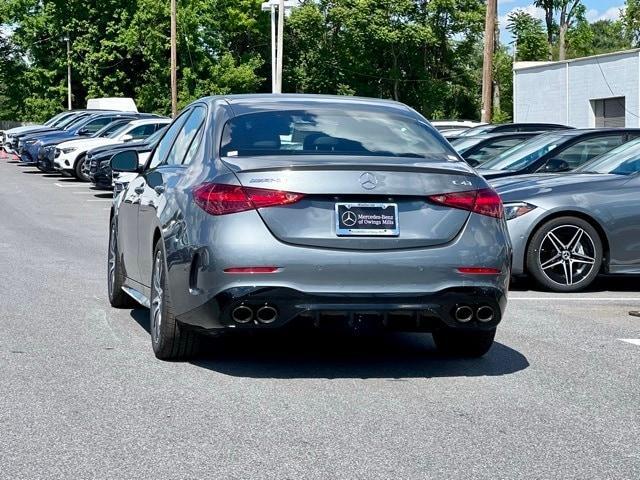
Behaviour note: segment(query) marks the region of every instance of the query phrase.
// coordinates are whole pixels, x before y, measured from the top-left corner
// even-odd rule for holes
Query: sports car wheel
[[[197,348],[198,339],[197,334],[182,327],[178,323],[173,312],[170,295],[167,286],[164,247],[161,239],[157,242],[154,253],[151,287],[150,316],[150,330],[153,350],[157,358],[165,360],[173,360],[187,358],[193,355]]]
[[[549,290],[560,292],[572,292],[582,290],[592,283],[599,273],[602,264],[603,254],[602,242],[598,233],[592,225],[583,219],[572,217],[562,217],[551,220],[538,229],[532,238],[527,253],[527,269],[540,285]]]

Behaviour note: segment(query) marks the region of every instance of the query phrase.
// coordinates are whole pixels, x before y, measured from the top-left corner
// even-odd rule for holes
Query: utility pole
[[[171,0],[171,27],[170,50],[171,88],[171,103],[172,115],[174,118],[177,114],[177,51],[176,28],[176,0]]]
[[[278,11],[278,27],[277,50],[277,87],[274,93],[282,93],[282,73],[283,51],[283,41],[284,23],[285,9],[284,0],[279,0]]]
[[[71,72],[70,49],[70,41],[68,37],[66,37],[67,61],[67,90],[68,110],[72,110],[72,101],[71,80]]]
[[[497,0],[486,0],[486,16],[485,21],[484,44],[483,70],[482,81],[482,105],[481,120],[488,123],[491,122],[492,112],[493,108],[492,104],[493,96],[493,58],[495,47],[495,35],[497,8]]]
[[[272,60],[271,64],[272,82],[272,92],[276,92],[277,88],[277,84],[276,51],[276,6],[274,3],[270,3],[271,27],[271,56]]]

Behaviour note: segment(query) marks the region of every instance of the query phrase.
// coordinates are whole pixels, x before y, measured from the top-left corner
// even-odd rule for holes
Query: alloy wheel
[[[550,280],[558,284],[570,286],[578,284],[590,275],[596,262],[596,249],[594,241],[584,229],[577,225],[566,224],[555,227],[547,233],[541,242],[538,257],[540,268],[544,275]]]
[[[162,255],[159,250],[156,254],[154,261],[153,283],[151,305],[151,329],[153,334],[152,337],[155,343],[159,342],[162,319],[163,296],[162,281],[163,272]]]

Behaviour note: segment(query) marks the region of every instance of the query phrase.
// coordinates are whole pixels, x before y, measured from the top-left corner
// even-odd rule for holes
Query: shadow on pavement
[[[141,308],[137,308],[130,311],[130,316],[150,335],[149,313],[148,309]]]
[[[94,196],[95,198],[104,199],[109,199],[113,198],[113,193],[111,192],[101,192],[99,193],[95,193]]]
[[[332,335],[313,333],[285,333],[269,334],[243,337],[205,338],[201,355],[190,362],[194,365],[228,375],[253,378],[329,378],[385,378],[394,379],[411,378],[491,376],[506,375],[526,369],[529,365],[525,356],[510,347],[496,342],[488,354],[478,359],[465,359],[445,357],[436,352],[430,334],[394,334],[375,336]]]
[[[601,275],[587,288],[581,291],[582,293],[597,292],[636,292],[640,290],[640,275],[627,275],[621,276],[605,275]],[[553,292],[549,292],[540,288],[530,277],[519,277],[511,280],[510,291],[515,291],[520,292],[529,291],[543,292],[553,294]]]

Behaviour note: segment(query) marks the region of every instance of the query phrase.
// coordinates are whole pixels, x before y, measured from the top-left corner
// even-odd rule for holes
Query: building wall
[[[515,68],[514,73],[514,120],[520,122],[543,122],[564,123],[581,129],[595,126],[595,119],[591,100],[615,97],[625,97],[625,127],[640,127],[640,50],[574,60],[566,62],[554,62],[526,68]]]

